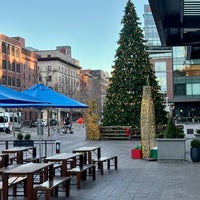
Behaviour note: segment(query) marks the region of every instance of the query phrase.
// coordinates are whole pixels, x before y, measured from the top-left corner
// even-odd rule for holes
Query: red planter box
[[[132,158],[135,159],[141,159],[142,157],[142,150],[140,149],[132,149]]]

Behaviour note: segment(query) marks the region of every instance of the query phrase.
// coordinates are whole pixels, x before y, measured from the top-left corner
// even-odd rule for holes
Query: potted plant
[[[22,140],[23,146],[34,146],[34,142],[35,141],[31,140],[31,134],[27,133],[28,134],[25,134],[23,142]]]
[[[31,138],[31,136],[28,132],[25,136],[20,132],[17,134],[17,140],[15,140],[14,139],[13,146],[16,147],[26,146],[24,147],[29,146],[34,146],[34,141],[29,139]]]
[[[20,131],[17,135],[17,139],[20,141],[22,141],[24,137],[22,133]]]
[[[14,140],[13,145],[15,147],[23,146],[22,145],[22,141],[24,137],[22,133],[20,131],[17,135],[17,140]]]
[[[191,160],[194,162],[199,162],[200,160],[200,140],[196,139],[194,139],[191,141],[191,145],[190,152]]]
[[[31,134],[27,133],[24,137],[25,140],[30,140],[31,136]]]
[[[158,161],[185,161],[186,159],[186,153],[185,155],[186,150],[185,141],[185,137],[183,129],[183,126],[177,126],[175,125],[173,120],[171,116],[170,118],[169,116],[167,124],[165,129],[161,132],[156,140],[158,149]]]

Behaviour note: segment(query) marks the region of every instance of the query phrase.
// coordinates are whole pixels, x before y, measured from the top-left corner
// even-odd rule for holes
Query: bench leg
[[[115,164],[115,170],[119,169],[118,168],[117,156],[116,158],[115,156],[115,162],[114,160]]]
[[[96,180],[96,170],[94,169],[96,169],[94,164],[92,171],[93,175],[93,180]]]
[[[36,200],[37,198],[37,190],[35,189],[33,189],[33,199]]]
[[[51,191],[55,193],[52,194],[51,192],[51,197],[53,194],[56,198],[58,195],[58,187],[59,186],[55,187],[54,191]]]
[[[110,159],[108,159],[107,162],[107,168],[109,171],[110,167]]]
[[[100,161],[99,164],[100,168],[99,168],[102,176],[103,174],[104,176],[104,172],[103,161]]]
[[[70,179],[69,179],[63,184],[65,184],[66,196],[67,197],[69,197],[70,193]]]
[[[81,181],[81,173],[78,173],[76,174],[77,178],[77,189],[80,189]]]
[[[16,184],[12,186],[13,188],[13,196],[17,196],[17,185]]]
[[[79,173],[81,173],[81,180],[86,180],[87,178],[87,170],[84,171]]]
[[[46,190],[46,198],[44,199],[49,200],[50,200],[51,192],[51,190]]]

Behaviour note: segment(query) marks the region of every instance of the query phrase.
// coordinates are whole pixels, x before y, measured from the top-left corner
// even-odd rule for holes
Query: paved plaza
[[[140,141],[119,141],[115,140],[111,141],[87,141],[85,135],[85,128],[79,125],[74,125],[74,134],[65,134],[63,135],[59,134],[48,137],[45,129],[42,139],[46,139],[61,140],[61,152],[72,152],[73,149],[83,146],[100,146],[102,155],[118,155],[118,170],[111,169],[109,172],[105,167],[105,173],[102,177],[98,172],[95,182],[89,177],[83,184],[80,190],[77,190],[75,185],[71,185],[70,195],[69,200],[200,200],[200,164],[191,162],[187,154],[188,161],[181,163],[162,163],[155,161],[149,161],[141,159],[131,159],[131,149],[140,143]],[[32,136],[32,139],[38,139],[36,128],[24,128],[23,130],[31,132]],[[5,135],[1,133],[1,140],[13,139],[17,136],[9,135]],[[66,199],[63,193],[59,193],[59,197],[52,199]],[[49,155],[56,153],[50,148],[49,150]],[[12,198],[10,199],[25,199],[21,197]],[[45,199],[44,196],[39,199]]]

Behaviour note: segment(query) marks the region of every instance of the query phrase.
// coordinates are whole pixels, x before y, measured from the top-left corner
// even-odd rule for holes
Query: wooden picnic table
[[[1,175],[7,170],[13,169],[13,168],[18,167],[23,164],[13,164],[11,165],[10,165],[3,167],[0,168],[0,175]]]
[[[101,156],[101,147],[97,146],[85,146],[78,148],[74,150],[73,149],[73,153],[83,153],[84,155],[84,163],[92,164],[92,155],[95,154],[97,159],[99,159]]]
[[[33,200],[33,188],[34,178],[34,174],[40,173],[44,174],[42,182],[47,180],[49,175],[50,180],[51,178],[52,180],[54,175],[53,170],[53,163],[26,163],[28,164],[23,164],[17,167],[7,170],[4,171],[2,175],[3,187],[3,200],[8,200],[8,182],[9,176],[21,177],[26,176],[27,178],[26,190],[27,200]]]
[[[15,156],[16,154],[16,160],[17,164],[22,164],[23,162],[23,152],[25,152],[26,151],[31,153],[34,158],[36,155],[36,147],[15,147],[13,148],[2,150],[3,155],[4,153],[9,154],[10,159],[12,157],[10,156]]]
[[[83,154],[81,153],[60,153],[62,154],[57,154],[53,156],[45,158],[44,161],[45,162],[51,162],[58,163],[62,163],[61,172],[61,176],[67,176],[67,163],[69,160],[73,160],[73,163],[76,163],[78,159],[79,161],[79,165],[82,165],[83,163]]]

